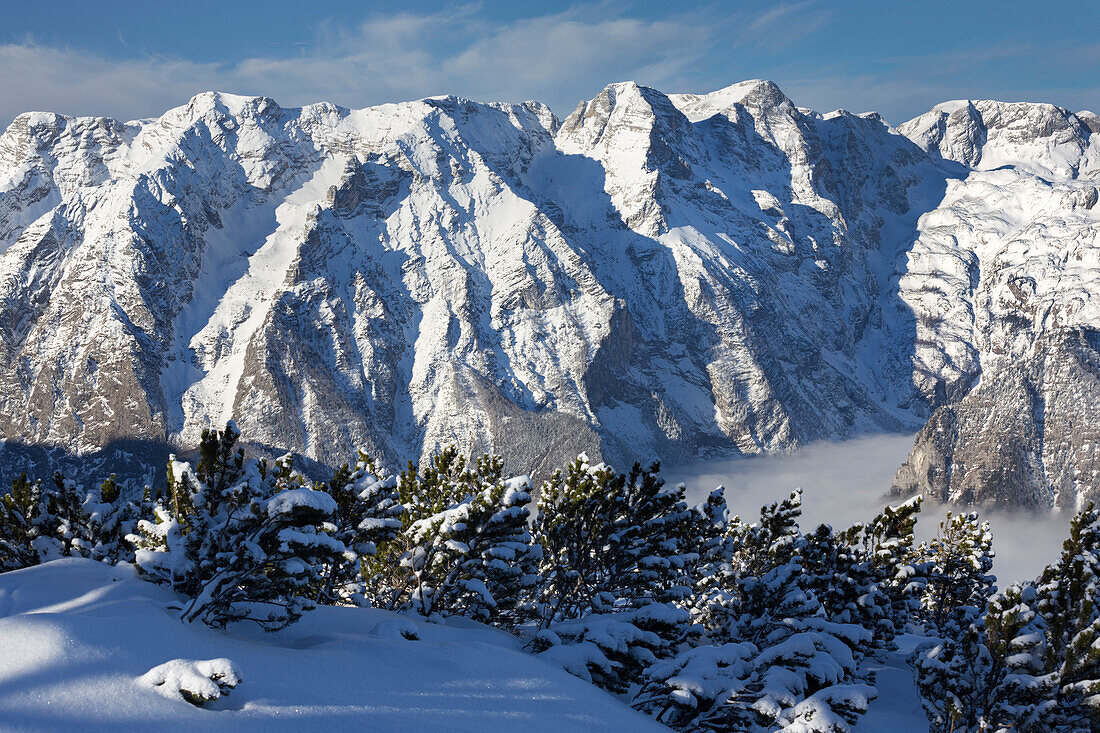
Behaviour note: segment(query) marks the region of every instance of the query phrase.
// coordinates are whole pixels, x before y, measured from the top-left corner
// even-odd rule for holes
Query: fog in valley
[[[886,503],[900,503],[900,499],[887,497],[895,473],[913,446],[913,435],[887,435],[861,438],[838,443],[818,442],[788,454],[709,462],[667,467],[663,473],[670,483],[685,482],[690,502],[702,502],[715,486],[724,485],[730,512],[748,521],[758,516],[760,506],[786,496],[793,488],[803,488],[803,532],[825,522],[840,529],[856,522],[870,520]],[[1055,513],[1032,514],[985,510],[980,514],[990,523],[994,533],[995,567],[999,588],[1037,575],[1045,565],[1057,558],[1072,515]],[[948,511],[959,512],[967,509],[925,503],[916,532],[919,541],[935,536],[939,522]]]

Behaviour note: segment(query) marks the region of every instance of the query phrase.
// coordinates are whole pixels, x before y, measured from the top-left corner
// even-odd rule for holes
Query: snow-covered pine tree
[[[427,616],[437,613],[472,617],[510,630],[523,621],[531,611],[527,599],[536,583],[541,548],[533,542],[528,526],[531,497],[527,477],[502,479],[503,459],[486,455],[461,476],[462,487],[473,492],[453,506],[413,522],[406,533],[411,548],[402,561],[411,571],[413,582],[409,601],[414,609]]]
[[[627,610],[614,591],[612,555],[619,549],[616,525],[626,513],[625,477],[603,464],[592,465],[583,453],[563,470],[556,471],[541,487],[534,534],[543,551],[538,592],[540,633],[528,643],[529,648],[575,675],[616,693],[627,692],[633,679],[645,665],[636,660],[654,658],[661,645],[661,639],[636,627],[628,615],[615,610]]]
[[[952,617],[960,607],[969,606],[975,609],[973,616],[978,617],[983,613],[986,602],[995,590],[995,577],[990,574],[993,564],[992,535],[988,523],[981,522],[976,513],[954,515],[950,511],[941,523],[938,535],[921,546],[921,553],[926,562],[927,584],[921,600],[923,617],[937,629],[941,629],[950,621],[953,627],[960,623],[958,619]]]
[[[477,465],[470,466],[465,456],[461,455],[455,445],[449,445],[432,458],[428,466],[420,470],[410,462],[405,471],[398,475],[398,490],[400,502],[405,508],[404,522],[406,527],[419,520],[438,513],[456,505],[481,489]]]
[[[718,644],[729,640],[733,622],[741,615],[744,601],[742,582],[744,578],[757,577],[791,560],[800,552],[804,541],[799,531],[798,521],[801,515],[801,490],[795,490],[786,499],[761,507],[759,522],[748,524],[736,517],[726,522],[718,548],[717,572],[711,573],[705,582],[710,597],[708,614],[712,617],[706,622],[707,637]]]
[[[182,619],[222,627],[233,621],[252,621],[266,630],[278,629],[298,619],[313,603],[308,591],[321,583],[321,568],[338,562],[347,549],[327,532],[337,504],[328,494],[307,488],[305,479],[294,471],[289,455],[277,461],[273,471],[264,461],[245,461],[243,450],[235,446],[240,433],[231,422],[224,431],[204,431],[200,447],[200,462],[197,470],[172,458],[169,464],[169,506],[160,503],[155,510],[156,522],[140,521],[135,562],[144,575],[190,597],[181,612]]]
[[[576,619],[593,612],[612,610],[616,601],[611,592],[612,553],[614,549],[615,523],[624,512],[625,477],[602,464],[593,466],[583,453],[563,471],[556,471],[541,487],[534,536],[544,551],[540,571],[540,624],[542,628],[563,619]]]
[[[542,548],[534,540],[530,526],[531,487],[529,477],[521,476],[502,481],[496,481],[483,492],[480,499],[486,509],[483,529],[468,545],[472,551],[461,569],[463,594],[456,594],[456,601],[466,606],[468,615],[482,616],[491,624],[512,631],[535,616],[534,596],[538,583]]]
[[[940,639],[919,646],[910,660],[915,672],[915,680],[930,726],[930,733],[975,733],[987,726],[990,703],[989,694],[998,682],[997,665],[987,644],[983,619],[976,606],[961,605],[942,615],[939,628]]]
[[[802,564],[810,542],[800,534],[801,493],[795,492],[785,500],[761,508],[761,522],[750,525],[734,522],[729,531],[735,549],[732,566],[740,572],[726,574],[716,587],[722,591],[726,614],[735,614],[734,621],[710,630],[705,638],[713,644],[682,650],[669,661],[652,665],[644,674],[644,684],[635,699],[635,706],[682,730],[747,730],[844,731],[864,711],[876,692],[860,678],[858,659],[853,650],[869,643],[872,635],[858,624],[833,622],[812,589],[816,580]],[[840,573],[849,539],[846,534],[839,542],[829,529],[818,532],[819,564],[827,576]],[[838,604],[842,611],[849,611],[846,602]]]
[[[450,444],[432,458],[426,467],[419,468],[410,461],[396,479],[397,499],[403,510],[401,516],[401,530],[391,539],[377,542],[376,552],[363,560],[364,597],[372,607],[394,610],[411,605],[411,597],[417,586],[417,576],[410,561],[414,549],[408,532],[413,524],[456,505],[477,491],[477,479],[456,447]]]
[[[693,533],[699,559],[691,566],[693,590],[690,606],[693,621],[700,626],[703,639],[712,641],[714,636],[724,639],[724,633],[736,616],[736,596],[733,589],[737,581],[732,563],[734,546],[729,527],[739,525],[739,519],[730,520],[723,487],[719,487],[709,494],[706,502],[696,507]]]
[[[556,472],[542,487],[535,535],[543,548],[542,581],[539,598],[541,632],[530,644],[531,648],[562,664],[567,669],[612,691],[626,692],[652,662],[669,656],[688,633],[692,568],[700,556],[691,546],[696,517],[683,499],[683,486],[667,487],[660,478],[657,463],[645,470],[637,464],[627,476],[602,465],[592,466],[583,454],[563,472]]]
[[[12,479],[11,492],[0,496],[0,571],[16,570],[38,564],[40,560],[35,544],[39,531],[39,518],[42,512],[43,499],[41,482],[28,480],[26,473],[21,473],[19,477]]]
[[[81,542],[81,554],[92,559],[114,564],[120,561],[132,562],[134,555],[133,545],[125,539],[135,532],[139,518],[151,511],[152,504],[146,498],[139,505],[127,498],[113,473],[109,478],[104,480],[97,489],[87,494],[82,504],[84,535]]]
[[[890,619],[890,601],[881,588],[881,579],[869,557],[862,552],[859,539],[866,529],[859,524],[839,533],[824,524],[805,537],[802,553],[802,565],[808,587],[820,602],[825,616],[831,621],[844,624],[856,624],[871,633],[871,643],[854,648],[857,658],[889,648],[893,638],[893,625]]]
[[[998,685],[1003,666],[989,648],[983,615],[988,601],[995,590],[995,579],[990,573],[993,564],[992,537],[988,524],[980,522],[976,513],[954,515],[948,512],[936,537],[921,546],[927,582],[922,598],[922,616],[935,632],[936,639],[917,648],[911,659],[919,692],[933,731],[971,731],[987,724],[990,708],[989,694]]]
[[[11,493],[3,497],[3,506],[0,512],[0,546],[8,564],[22,567],[72,555],[88,555],[89,530],[82,507],[83,497],[76,484],[56,472],[50,482],[29,481],[24,473],[14,480]]]
[[[739,618],[730,631],[730,640],[751,643],[759,649],[752,661],[753,673],[729,699],[706,718],[708,726],[728,726],[735,730],[766,726],[781,730],[844,731],[864,710],[876,692],[860,678],[858,660],[853,650],[871,641],[871,633],[856,624],[833,622],[813,590],[814,578],[804,566],[809,541],[799,532],[798,521],[801,515],[801,491],[795,491],[786,499],[761,508],[760,522],[739,528],[735,564],[741,568]],[[821,565],[835,573],[837,566],[828,559],[833,551],[826,546]],[[835,546],[848,543],[843,540],[826,543]]]
[[[668,486],[660,476],[659,462],[644,469],[636,462],[625,482],[625,511],[617,520],[613,541],[616,551],[612,578],[618,579],[618,588],[613,592],[637,608],[655,602],[662,603],[687,602],[692,592],[689,567],[699,560],[694,531],[696,527],[695,516],[685,501],[684,485]]]
[[[690,614],[684,609],[671,604],[653,603],[637,608],[625,607],[621,610],[590,613],[579,618],[559,621],[540,631],[528,644],[528,648],[544,659],[558,664],[571,673],[615,694],[629,694],[644,680],[644,672],[660,660],[671,657],[690,620]]]
[[[1054,725],[1050,730],[1072,730],[1076,727],[1086,726],[1090,731],[1100,730],[1100,619],[1095,619],[1072,637],[1059,670]]]
[[[41,538],[49,538],[50,548],[42,556],[43,561],[60,557],[75,556],[88,556],[91,547],[90,532],[83,509],[84,494],[73,480],[65,477],[59,472],[55,472],[50,482],[44,482],[43,492],[45,511],[41,516]]]
[[[847,731],[875,696],[875,690],[859,678],[859,665],[853,649],[870,641],[870,633],[858,625],[835,623],[825,618],[821,604],[809,588],[799,554],[757,576],[742,579],[741,616],[731,634],[733,640],[750,643],[759,650],[751,660],[752,672],[723,704],[702,718],[705,727],[723,730],[839,731]]]
[[[957,614],[973,618],[977,609],[968,605],[952,616],[940,642],[918,651],[915,658],[918,686],[935,731],[997,731],[1003,733],[1073,732],[1100,729],[1100,620],[1097,609],[1098,587],[1097,569],[1100,561],[1100,516],[1090,505],[1075,516],[1059,560],[1046,568],[1037,582],[1020,584],[990,598],[984,618],[959,633]]]
[[[1056,715],[1046,718],[1051,730],[1100,729],[1100,512],[1091,502],[1072,519],[1069,536],[1064,543],[1059,559],[1045,569],[1038,581],[1034,606],[1046,626],[1046,671],[1056,676],[1054,695]]]
[[[1076,732],[1100,729],[1100,620],[1097,609],[1098,587],[1097,570],[1100,562],[1100,516],[1090,505],[1075,516],[1059,561],[1047,567],[1037,582],[1020,584],[990,598],[984,619],[977,619],[975,606],[960,606],[941,629],[942,640],[921,649],[914,656],[918,687],[934,731],[995,731],[1002,733]]]
[[[788,562],[799,552],[802,539],[798,523],[801,516],[802,490],[794,490],[786,499],[762,507],[759,522],[751,524],[740,523],[732,526],[735,566],[740,577],[758,577],[770,570]]]
[[[1038,595],[1033,582],[1014,585],[990,598],[984,622],[985,642],[991,656],[991,668],[988,678],[992,688],[982,695],[988,709],[981,722],[987,730],[1021,733],[1039,733],[1058,729],[1051,723],[1058,706],[1056,698],[1057,675],[1047,672],[1048,649],[1045,620],[1035,610]]]
[[[364,564],[377,555],[379,546],[392,542],[401,530],[404,507],[399,500],[396,477],[383,477],[373,460],[361,450],[354,469],[344,464],[327,484],[326,490],[336,503],[333,537],[343,543],[352,553],[324,569],[324,577],[315,597],[318,602],[332,604],[351,601],[365,600]]]
[[[922,496],[916,496],[897,506],[888,506],[864,528],[862,539],[863,554],[871,563],[878,578],[878,583],[887,600],[886,618],[875,628],[876,637],[883,646],[892,647],[894,637],[902,632],[920,610],[920,600],[928,583],[923,575],[926,568],[915,546],[914,531],[923,500]]]
[[[705,539],[701,545],[711,560],[698,566],[693,612],[704,627],[704,638],[718,644],[729,642],[734,623],[742,614],[744,599],[742,579],[759,576],[792,559],[803,550],[804,540],[799,531],[798,520],[801,515],[801,490],[796,490],[785,500],[761,507],[759,523],[747,524],[736,517],[731,520],[719,519],[727,513],[723,492],[713,492],[703,510],[707,516],[696,531]]]
[[[426,467],[421,468],[410,461],[396,479],[398,503],[402,506],[401,529],[393,538],[378,543],[375,554],[363,559],[364,598],[370,606],[391,610],[411,606],[411,596],[417,587],[417,576],[410,561],[414,550],[409,531],[416,522],[438,513],[461,502],[476,490],[476,480],[466,461],[454,444],[446,447],[432,458]]]

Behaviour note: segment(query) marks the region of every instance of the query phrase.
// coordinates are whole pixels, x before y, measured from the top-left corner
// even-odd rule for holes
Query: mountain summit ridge
[[[352,110],[325,103],[283,109],[268,98],[206,92],[154,119],[129,122],[38,113],[20,114],[0,137],[0,437],[84,453],[120,439],[192,444],[202,429],[235,417],[246,439],[334,465],[361,447],[394,466],[454,441],[466,450],[497,450],[517,468],[537,473],[582,450],[618,463],[758,453],[872,432],[923,429],[896,488],[978,503],[1072,506],[1094,492],[1100,413],[1062,396],[1095,394],[1100,265],[1100,140],[1093,117],[1048,105],[989,102],[948,103],[894,129],[877,116],[802,111],[771,82],[753,79],[707,94],[667,94],[629,81],[610,85],[561,121],[539,102],[483,104],[450,96]]]

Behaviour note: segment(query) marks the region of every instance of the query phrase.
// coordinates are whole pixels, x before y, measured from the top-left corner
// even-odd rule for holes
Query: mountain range
[[[1100,116],[1037,103],[951,101],[895,128],[876,114],[821,113],[798,107],[771,81],[746,81],[709,94],[668,94],[630,82],[610,85],[561,121],[541,103],[484,104],[450,96],[351,110],[324,103],[290,109],[266,98],[204,93],[154,119],[123,122],[36,112],[19,115],[0,137],[0,430],[9,464],[25,449],[120,461],[141,446],[194,446],[202,430],[234,419],[251,445],[294,452],[319,466],[337,466],[361,448],[393,467],[431,454],[444,444],[502,453],[512,469],[542,475],[582,450],[618,465],[661,458],[666,464],[786,450],[808,442],[884,432],[920,431],[893,490],[970,504],[1070,508],[1100,496]]]

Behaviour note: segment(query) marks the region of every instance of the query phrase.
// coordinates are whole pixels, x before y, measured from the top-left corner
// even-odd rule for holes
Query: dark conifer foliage
[[[122,495],[120,486],[113,476],[103,481],[99,488],[89,493],[82,492],[74,481],[56,473],[50,481],[29,481],[24,473],[13,480],[10,492],[0,497],[0,569],[13,570],[63,557],[78,556],[112,563],[133,560],[133,549],[124,538],[133,531],[142,508]]]
[[[838,530],[827,524],[802,531],[800,491],[763,507],[755,523],[731,517],[721,487],[698,506],[688,506],[684,487],[666,485],[656,464],[622,473],[581,456],[543,483],[534,519],[529,479],[504,476],[500,457],[467,458],[450,446],[424,465],[388,476],[364,453],[321,485],[303,477],[287,455],[272,463],[247,459],[234,424],[203,434],[196,467],[171,459],[166,492],[154,501],[109,477],[89,493],[61,473],[46,483],[20,476],[0,499],[0,570],[12,570],[66,556],[135,563],[143,576],[181,593],[180,617],[220,627],[244,621],[272,631],[293,622],[317,603],[367,605],[429,617],[465,616],[516,634],[531,652],[616,694],[674,729],[840,733],[850,729],[876,694],[869,661],[892,652],[901,633],[924,635],[910,660],[932,731],[1025,733],[1090,731],[1100,728],[1100,512],[1089,505],[1075,517],[1060,557],[1036,579],[996,593],[991,532],[976,514],[947,515],[935,538],[917,547],[913,532],[921,510],[920,497],[885,509],[866,523]]]
[[[531,598],[537,584],[540,547],[532,541],[529,525],[531,496],[526,477],[504,479],[502,458],[485,455],[470,463],[452,446],[443,450],[422,470],[411,464],[396,480],[397,497],[403,507],[402,530],[380,544],[377,554],[363,566],[369,601],[389,609],[411,609],[425,616],[464,615],[512,630],[532,616]]]
[[[169,506],[159,502],[154,509],[155,521],[143,520],[139,523],[140,536],[135,537],[137,567],[153,581],[165,583],[189,598],[181,612],[182,619],[223,627],[229,622],[250,621],[269,631],[296,621],[313,603],[311,589],[325,584],[324,569],[350,559],[348,549],[328,532],[337,504],[328,494],[312,489],[301,475],[294,471],[289,456],[279,459],[272,468],[262,461],[246,461],[243,450],[236,446],[239,433],[231,422],[224,431],[204,431],[200,448],[200,460],[197,468],[171,460],[169,468]]]
[[[906,625],[920,608],[920,599],[927,585],[927,580],[922,574],[926,569],[915,543],[914,530],[921,511],[922,497],[918,496],[897,506],[888,506],[864,527],[861,540],[864,557],[870,562],[880,580],[879,587],[887,602],[885,621],[876,628],[877,637],[888,646],[896,635],[904,632]]]
[[[366,601],[366,586],[363,580],[364,569],[378,553],[378,548],[392,542],[403,527],[402,518],[405,510],[397,491],[396,477],[384,477],[372,459],[361,451],[353,470],[345,463],[323,488],[335,500],[336,510],[332,518],[334,529],[331,534],[349,550],[324,568],[315,599],[321,603],[355,602]]]
[[[918,649],[913,659],[918,687],[933,731],[1037,733],[1041,731],[1074,732],[1100,730],[1100,576],[1100,516],[1091,504],[1074,517],[1059,560],[1047,567],[1036,581],[1017,584],[990,597],[988,533],[971,517],[948,517],[937,543],[929,543],[929,590],[925,596],[926,617],[938,638]],[[935,604],[949,598],[960,599],[953,610],[937,609]]]
[[[987,600],[995,590],[995,578],[990,574],[993,564],[992,536],[988,523],[981,522],[976,513],[954,515],[949,512],[941,524],[939,534],[921,548],[924,561],[923,572],[927,579],[922,598],[923,617],[934,627],[942,629],[949,624],[954,630],[959,622],[958,611],[961,607],[972,607],[979,616],[983,612]]]
[[[542,547],[541,581],[538,598],[539,632],[529,647],[564,664],[570,670],[613,691],[625,692],[639,682],[645,667],[667,656],[688,637],[693,579],[692,570],[700,556],[694,548],[694,528],[698,526],[699,516],[685,504],[683,486],[667,487],[660,478],[657,463],[645,469],[636,464],[629,474],[621,474],[604,465],[591,465],[583,454],[566,469],[555,473],[542,487],[534,536]]]
[[[36,541],[40,535],[41,518],[44,513],[41,482],[33,482],[28,480],[25,472],[13,480],[10,492],[0,497],[0,570],[13,570],[37,564],[40,559]]]

